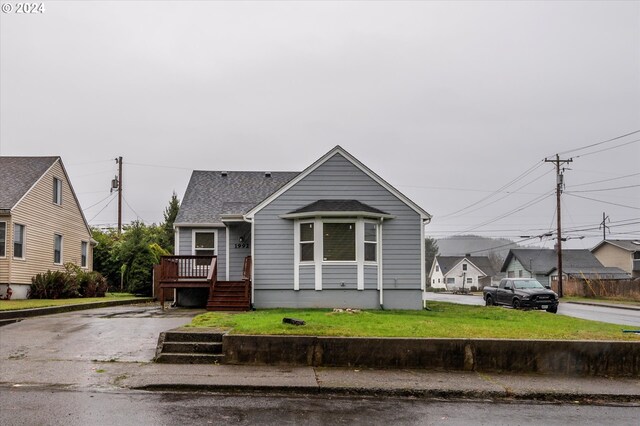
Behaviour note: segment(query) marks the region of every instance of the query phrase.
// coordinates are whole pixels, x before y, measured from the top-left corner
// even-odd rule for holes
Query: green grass
[[[0,311],[11,310],[28,309],[45,307],[70,305],[114,300],[135,299],[135,295],[127,293],[107,293],[105,297],[85,298],[59,299],[37,299],[15,300],[0,300]]]
[[[231,334],[340,336],[351,337],[409,337],[432,338],[475,338],[573,340],[640,340],[639,336],[621,332],[634,327],[608,324],[551,314],[544,311],[524,311],[495,307],[469,306],[438,302],[429,302],[430,311],[362,311],[358,313],[335,313],[327,309],[271,309],[242,313],[209,312],[195,317],[189,327],[210,327],[232,329]],[[305,320],[306,326],[296,326],[281,323],[284,316]]]

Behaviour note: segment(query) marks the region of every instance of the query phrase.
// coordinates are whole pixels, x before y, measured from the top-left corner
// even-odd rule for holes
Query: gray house
[[[551,285],[551,281],[557,281],[557,252],[553,249],[511,249],[504,261],[501,271],[506,273],[509,278],[516,277],[535,278],[544,285]],[[586,278],[621,279],[626,279],[630,276],[619,268],[603,266],[589,250],[584,249],[568,249],[562,250],[563,262],[563,278]]]
[[[251,260],[251,305],[257,308],[280,307],[336,307],[406,309],[422,308],[421,293],[425,287],[424,225],[430,221],[430,215],[342,148],[338,145],[302,172],[258,172],[194,171],[188,186],[175,222],[176,255],[208,255],[217,257],[217,280],[235,281],[247,275],[243,268],[249,255]]]

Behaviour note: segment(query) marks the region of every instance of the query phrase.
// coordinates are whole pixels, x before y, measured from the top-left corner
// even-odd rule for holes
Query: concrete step
[[[162,353],[198,354],[222,354],[222,342],[169,342],[165,341],[162,348]]]
[[[154,360],[159,363],[182,364],[218,364],[223,362],[224,355],[220,354],[194,354],[172,353],[165,353],[163,352]]]
[[[206,342],[204,343],[222,342],[223,333],[201,332],[177,331],[165,331],[165,337],[164,342]]]

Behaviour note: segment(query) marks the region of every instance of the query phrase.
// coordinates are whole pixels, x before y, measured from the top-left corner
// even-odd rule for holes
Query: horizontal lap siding
[[[278,217],[321,199],[354,199],[393,215],[394,219],[384,221],[382,228],[384,286],[392,285],[400,289],[420,289],[421,281],[421,219],[419,214],[373,180],[338,153],[315,170],[256,214],[254,220],[255,280],[256,290],[293,288],[293,221]],[[366,288],[370,288],[370,283],[365,283]]]
[[[353,290],[357,289],[357,267],[355,264],[351,265],[329,265],[325,264],[322,269],[323,281],[322,290],[333,289],[348,289]]]
[[[364,274],[365,290],[376,290],[378,283],[378,266],[366,265],[364,267]]]
[[[224,228],[216,228],[218,241],[216,241],[217,247],[217,263],[218,275],[217,273],[218,280],[224,280],[226,277],[226,232]],[[212,228],[201,228],[179,227],[178,232],[178,255],[193,255],[193,229],[214,229]]]
[[[79,206],[73,194],[72,190],[59,161],[57,161],[13,209],[11,219],[13,223],[25,225],[26,240],[24,248],[25,252],[25,260],[12,259],[11,274],[12,283],[30,284],[32,276],[51,270],[63,270],[65,266],[53,264],[54,240],[54,234],[62,235],[63,239],[62,256],[62,264],[70,262],[80,266],[81,260],[81,241],[90,242],[92,237],[86,226]],[[62,181],[62,205],[53,204],[53,181],[54,177]],[[11,257],[13,249],[13,226],[7,228],[7,255]],[[92,246],[88,244],[87,270],[91,270],[93,257]]]
[[[243,276],[244,262],[245,257],[250,256],[251,252],[250,246],[251,242],[251,228],[249,223],[243,223],[242,224],[232,225],[229,230],[230,234],[229,250],[230,254],[229,263],[229,267],[230,271],[229,276],[230,280],[241,280]],[[246,246],[244,247],[236,247],[236,244]],[[240,237],[243,237],[243,242],[240,242]]]
[[[311,265],[305,265],[300,267],[300,290],[315,290],[315,266]]]

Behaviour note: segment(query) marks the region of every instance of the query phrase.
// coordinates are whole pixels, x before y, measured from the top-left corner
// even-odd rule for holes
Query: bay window
[[[314,223],[300,223],[300,261],[314,261]]]
[[[377,232],[378,224],[370,222],[364,222],[364,260],[368,262],[377,262],[377,238],[378,230]]]
[[[323,261],[356,261],[356,252],[355,223],[330,223],[325,222],[323,225]]]

